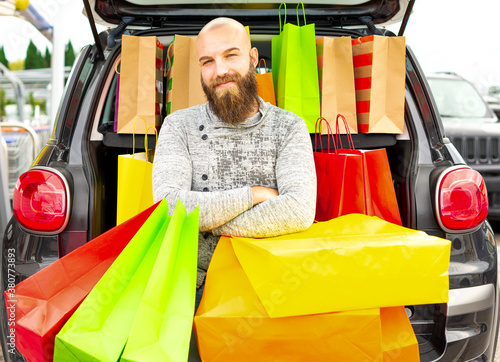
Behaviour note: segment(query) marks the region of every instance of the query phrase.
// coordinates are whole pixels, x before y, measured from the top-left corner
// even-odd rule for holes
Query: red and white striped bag
[[[356,98],[356,105],[358,128],[359,133],[403,133],[404,127],[405,81],[405,38],[372,35],[364,37],[352,39],[352,45]]]

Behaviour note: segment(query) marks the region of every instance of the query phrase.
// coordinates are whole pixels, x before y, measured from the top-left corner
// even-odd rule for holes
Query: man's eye
[[[234,57],[238,55],[234,53],[233,53],[231,53],[226,56],[228,57]]]
[[[209,65],[212,61],[213,60],[206,60],[202,62],[202,65],[206,66],[204,65]]]

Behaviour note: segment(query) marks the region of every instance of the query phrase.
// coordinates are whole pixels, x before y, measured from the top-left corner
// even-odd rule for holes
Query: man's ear
[[[256,47],[253,47],[250,51],[250,56],[253,62],[255,68],[256,67],[257,67],[259,59],[258,51]]]

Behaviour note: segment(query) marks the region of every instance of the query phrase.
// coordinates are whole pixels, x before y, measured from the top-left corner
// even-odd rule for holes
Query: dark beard
[[[208,101],[211,111],[221,120],[229,124],[236,124],[240,123],[253,114],[255,108],[259,103],[259,97],[257,93],[257,86],[255,70],[251,61],[249,70],[244,78],[240,74],[227,75],[217,78],[207,85],[202,81],[202,86]],[[235,82],[236,86],[229,89],[217,89],[217,85],[224,83],[230,81]]]

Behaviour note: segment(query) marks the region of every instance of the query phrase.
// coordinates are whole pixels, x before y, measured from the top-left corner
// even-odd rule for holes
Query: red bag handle
[[[354,144],[351,133],[350,132],[349,126],[346,119],[342,114],[338,114],[336,120],[336,138],[335,136],[336,142],[336,146],[337,144],[341,150],[343,148],[342,143],[340,136],[339,119],[340,118],[342,119],[346,130],[346,133],[349,147],[348,148],[348,149],[355,150]],[[337,148],[334,149],[337,151]]]
[[[328,121],[323,117],[319,117],[316,122],[315,127],[315,150],[317,149],[317,145],[318,133],[319,135],[321,152],[323,152],[323,148],[321,134],[321,127],[322,123],[321,121],[325,122],[327,126],[328,135],[327,140],[328,138],[328,150],[330,150],[330,137],[332,140],[332,142],[334,146],[335,152],[336,154],[337,150],[337,146],[334,138],[333,137],[333,133],[330,125]]]

